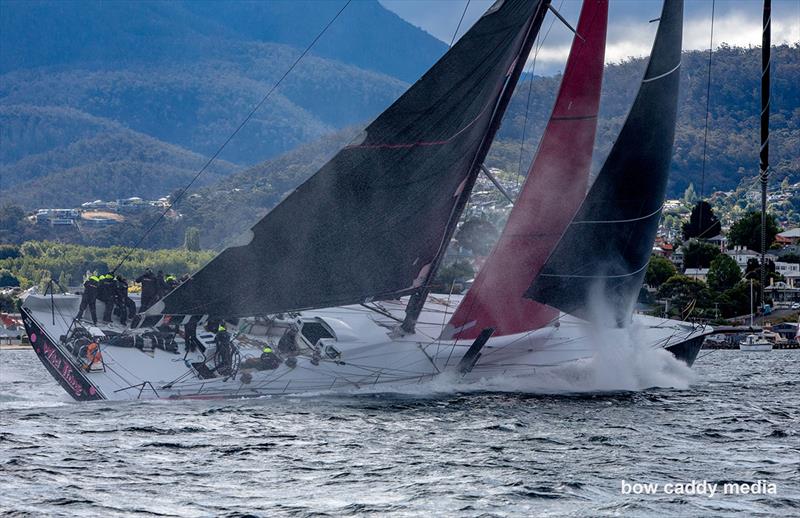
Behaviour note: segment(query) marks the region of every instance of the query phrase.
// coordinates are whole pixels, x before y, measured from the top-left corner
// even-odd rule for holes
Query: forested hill
[[[206,0],[132,2],[3,0],[0,17],[0,203],[11,201],[30,208],[55,204],[69,206],[93,199],[168,193],[185,180],[193,160],[211,155],[344,4],[336,1],[234,2]],[[446,45],[392,13],[373,0],[352,2],[219,158],[226,162],[211,171],[221,174],[271,158],[347,125],[363,123],[384,109],[446,50]]]
[[[157,1],[153,2],[27,1],[4,0],[0,14],[0,205],[11,203],[28,210],[49,206],[75,206],[90,200],[135,196],[154,197],[168,194],[185,183],[288,67],[341,4],[322,0],[299,0],[288,2]],[[392,14],[374,0],[354,2],[219,157],[220,161],[199,179],[196,189],[209,185],[209,206],[191,209],[221,237],[265,211],[322,162],[317,152],[332,153],[331,146],[341,141],[341,128],[358,128],[380,113],[447,49],[444,44]],[[714,53],[705,190],[729,189],[757,175],[760,50],[722,47]],[[531,82],[523,77],[488,159],[489,164],[515,173],[520,163],[529,164],[556,94],[560,77],[537,77]],[[774,48],[771,159],[775,181],[800,177],[800,46]],[[699,188],[705,115],[707,55],[704,51],[684,53],[679,117],[669,193],[677,196],[692,182]],[[595,161],[600,164],[617,134],[635,95],[646,59],[635,59],[606,67]],[[215,216],[212,209],[224,205],[227,192],[231,209]],[[520,143],[525,124],[524,160],[520,161]]]
[[[74,69],[88,67],[99,69],[158,63],[170,65],[195,62],[205,57],[211,48],[226,51],[257,43],[276,43],[304,49],[345,4],[344,0],[233,1],[221,0],[167,0],[114,2],[93,0],[4,0],[0,12],[0,29],[2,45],[0,52],[0,73],[23,69],[55,66]],[[384,8],[375,0],[359,0],[351,3],[314,47],[314,54],[408,81],[416,80],[446,49],[445,44]]]
[[[744,180],[754,179],[758,173],[761,48],[744,49],[722,45],[713,55],[709,126],[705,184],[706,192],[732,189]],[[706,101],[708,52],[690,51],[683,54],[681,70],[681,88],[673,158],[668,195],[677,196],[692,182],[699,188],[701,178]],[[800,180],[800,53],[800,45],[782,45],[772,49],[771,154],[772,178],[779,183],[785,176],[794,181]],[[522,83],[513,99],[498,138],[507,145],[495,145],[494,162],[516,172],[529,87],[531,91],[526,148],[530,154],[534,152],[555,97],[560,77],[537,77],[532,84]],[[636,94],[647,59],[641,58],[607,66],[605,71],[595,157],[596,166],[604,159],[618,133]]]

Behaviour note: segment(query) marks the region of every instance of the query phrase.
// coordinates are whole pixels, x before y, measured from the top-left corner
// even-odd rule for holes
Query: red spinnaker
[[[558,310],[522,297],[536,277],[578,209],[587,191],[600,97],[604,60],[608,6],[607,0],[585,0],[577,28],[578,35],[574,38],[557,99],[536,156],[500,239],[443,333],[444,338],[475,339],[485,327],[495,328],[494,336],[514,334],[541,328],[557,316]]]

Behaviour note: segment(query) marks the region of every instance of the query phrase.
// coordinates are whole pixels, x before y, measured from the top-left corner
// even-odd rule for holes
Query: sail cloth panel
[[[439,249],[453,209],[477,159],[478,150],[490,124],[499,97],[527,37],[535,38],[542,20],[535,14],[546,6],[547,0],[499,0],[428,72],[353,141],[253,227],[248,243],[226,249],[185,283],[171,293],[152,311],[168,314],[208,314],[233,317],[358,303],[373,299],[392,298],[413,292],[423,282]]]
[[[558,315],[559,311],[522,296],[541,269],[586,195],[596,128],[603,71],[608,9],[608,0],[586,0],[583,5],[574,38],[556,101],[536,155],[501,237],[444,331],[443,338],[475,339],[485,327],[495,328],[494,337],[524,332],[542,327]]]
[[[683,5],[682,0],[665,0],[651,56],[640,89],[616,142],[581,207],[539,275],[527,291],[526,296],[574,315],[605,324],[622,326],[629,321],[647,268],[664,199],[672,151],[678,97]]]

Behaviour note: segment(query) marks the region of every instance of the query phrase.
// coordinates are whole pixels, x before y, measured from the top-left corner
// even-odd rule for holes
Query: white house
[[[748,260],[754,258],[760,261],[761,254],[755,251],[749,250],[742,247],[734,247],[734,248],[725,252],[728,255],[734,259],[742,271],[745,272],[747,267]],[[764,255],[766,259],[775,262],[778,257],[773,254],[768,253]]]

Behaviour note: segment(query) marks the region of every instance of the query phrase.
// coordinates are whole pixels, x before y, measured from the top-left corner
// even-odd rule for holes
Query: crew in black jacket
[[[116,283],[113,274],[107,273],[99,277],[100,279],[97,298],[103,302],[105,307],[103,318],[103,322],[111,322],[112,318],[112,312],[114,307]]]
[[[144,312],[147,309],[157,300],[158,294],[158,283],[156,278],[152,271],[148,268],[143,274],[136,279],[136,282],[141,284],[141,299],[140,312]]]
[[[84,289],[81,299],[79,311],[76,318],[79,320],[82,319],[86,308],[88,307],[92,318],[92,322],[96,325],[97,321],[96,310],[96,301],[98,293],[98,289],[99,277],[92,275],[83,283]]]
[[[128,283],[121,275],[117,275],[115,283],[114,300],[119,316],[121,325],[126,325],[128,317],[132,317],[135,312],[135,305],[128,296]],[[130,307],[133,303],[133,313],[130,313]]]

